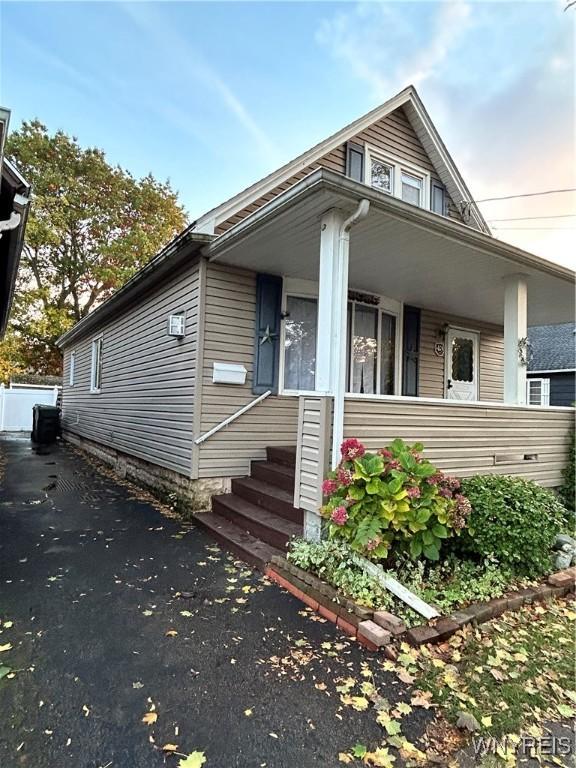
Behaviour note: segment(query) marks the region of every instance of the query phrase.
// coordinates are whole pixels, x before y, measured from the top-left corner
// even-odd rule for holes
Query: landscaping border
[[[442,642],[468,624],[477,625],[497,617],[509,610],[517,610],[523,605],[565,596],[575,588],[576,566],[550,575],[546,583],[512,592],[508,595],[483,602],[473,603],[460,610],[408,629],[400,619],[385,611],[376,611],[366,608],[343,596],[316,576],[296,566],[280,555],[275,555],[266,571],[266,576],[288,591],[325,619],[334,623],[344,632],[371,650],[382,650],[390,658],[395,659],[396,651],[393,646],[396,641],[406,641],[414,646]]]

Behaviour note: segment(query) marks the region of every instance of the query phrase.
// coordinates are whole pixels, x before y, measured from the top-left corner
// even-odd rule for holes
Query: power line
[[[537,220],[548,219],[552,219],[567,218],[576,217],[576,214],[565,214],[561,215],[549,215],[537,216],[517,217],[488,219],[488,221],[493,222],[518,221]]]
[[[489,198],[475,201],[476,203],[480,203],[503,200],[544,195],[565,193],[570,192],[576,192],[576,188],[568,188],[566,189],[550,190],[539,192],[528,193],[511,195],[500,197]]]
[[[494,230],[501,231],[521,230],[526,231],[530,231],[553,230],[558,232],[567,231],[571,231],[576,229],[576,227],[549,227],[543,226],[545,227],[492,227]]]

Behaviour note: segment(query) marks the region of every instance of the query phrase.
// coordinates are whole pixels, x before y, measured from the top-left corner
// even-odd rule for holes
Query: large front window
[[[348,308],[347,358],[347,392],[366,394],[395,394],[396,376],[397,316],[378,307],[355,301],[349,301]],[[287,295],[284,335],[284,369],[283,382],[285,391],[313,391],[315,386],[317,318],[317,298]]]

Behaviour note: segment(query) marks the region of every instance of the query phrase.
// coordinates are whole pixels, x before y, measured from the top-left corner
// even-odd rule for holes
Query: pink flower
[[[323,496],[329,496],[333,494],[338,488],[338,484],[336,480],[330,479],[325,479],[322,484],[322,492]]]
[[[456,491],[460,489],[460,482],[456,477],[450,476],[445,477],[445,481],[447,485],[452,491]]]
[[[333,510],[331,517],[332,522],[337,525],[342,526],[345,524],[348,518],[348,514],[346,508],[341,506]]]
[[[350,438],[343,441],[341,445],[341,453],[344,460],[349,460],[351,461],[364,455],[365,453],[365,448],[356,438]]]
[[[378,451],[379,454],[385,458],[390,459],[391,459],[393,455],[391,451],[387,448],[383,448]]]
[[[446,498],[450,498],[452,497],[452,493],[449,488],[443,487],[442,486],[439,490],[439,494],[444,497]]]
[[[407,489],[407,496],[410,498],[420,498],[421,494],[420,490],[419,488],[414,486]]]
[[[369,540],[366,544],[366,548],[369,552],[374,550],[380,545],[381,541],[380,537],[376,537],[373,539]]]
[[[401,466],[398,460],[392,459],[394,460],[390,460],[386,466],[386,469],[390,471],[393,470],[398,470],[402,467]]]
[[[352,484],[353,480],[352,472],[344,467],[339,467],[337,470],[337,476],[338,480],[341,484],[345,486],[349,486]]]
[[[435,474],[427,478],[426,479],[427,484],[432,485],[437,485],[441,482],[443,481],[444,477],[443,473],[439,471],[438,470]]]

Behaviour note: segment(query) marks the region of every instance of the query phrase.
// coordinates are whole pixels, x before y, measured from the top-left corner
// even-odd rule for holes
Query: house
[[[30,186],[22,177],[14,165],[4,158],[4,149],[9,123],[10,111],[0,106],[0,340],[5,332],[11,308],[20,255],[23,247],[30,194]]]
[[[574,320],[573,272],[492,237],[487,225],[415,89],[410,87],[200,218],[109,299],[58,340],[64,355],[64,435],[116,465],[117,471],[182,496],[202,511],[197,519],[237,553],[260,566],[292,535],[318,536],[322,476],[337,459],[342,438],[355,436],[374,449],[398,437],[425,443],[427,456],[441,468],[461,477],[480,472],[518,474],[552,487],[560,485],[574,409],[526,405],[525,346],[528,326]]]
[[[529,352],[527,390],[527,402],[536,405],[569,406],[576,401],[576,327],[574,322],[560,324],[537,326],[528,328]]]

